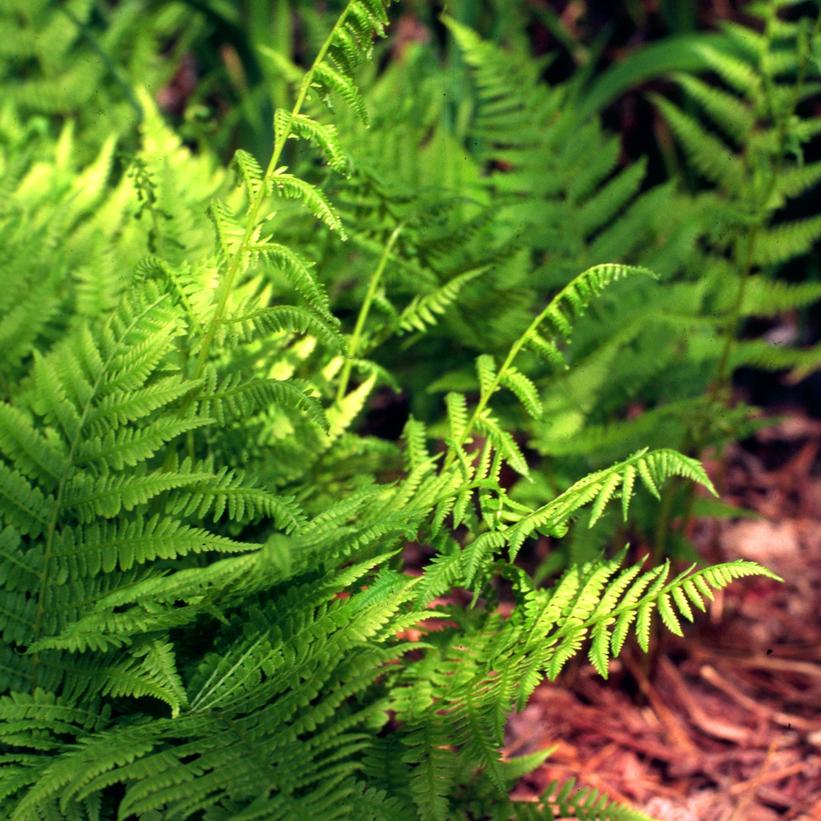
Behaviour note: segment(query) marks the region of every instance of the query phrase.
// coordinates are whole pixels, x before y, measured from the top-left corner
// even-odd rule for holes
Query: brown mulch
[[[773,819],[821,819],[821,616],[818,605],[821,582],[821,423],[794,412],[776,426],[758,433],[753,442],[728,448],[724,468],[708,463],[711,474],[721,480],[723,501],[757,511],[761,519],[700,520],[689,533],[707,562],[743,557],[761,562],[786,579],[783,585],[763,579],[740,580],[717,597],[708,615],[690,627],[684,640],[666,634],[657,654],[649,660],[633,648],[612,664],[609,681],[603,682],[588,665],[580,665],[555,684],[541,684],[524,711],[509,721],[506,754],[512,756],[558,745],[545,764],[521,782],[515,794],[523,799],[539,794],[551,780],[575,777],[580,784],[596,787],[662,821],[769,821]]]

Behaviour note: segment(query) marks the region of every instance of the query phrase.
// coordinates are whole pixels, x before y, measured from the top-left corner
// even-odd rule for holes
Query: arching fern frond
[[[776,576],[755,563],[740,560],[697,570],[692,566],[668,582],[669,563],[641,573],[639,566],[629,567],[617,575],[624,553],[612,561],[594,564],[582,570],[574,568],[558,583],[553,594],[539,605],[538,616],[530,629],[541,635],[546,629],[549,649],[548,677],[555,678],[569,658],[576,653],[588,637],[592,639],[589,651],[590,661],[602,676],[606,678],[608,658],[619,654],[632,628],[640,647],[647,653],[652,617],[657,613],[666,628],[677,635],[682,635],[679,617],[693,621],[692,605],[701,611],[705,609],[704,599],[712,600],[714,590],[722,589],[735,579],[751,575],[763,575],[778,580]]]
[[[537,802],[532,803],[516,802],[512,804],[513,817],[519,821],[555,821],[561,818],[576,818],[588,821],[649,821],[649,817],[643,813],[611,798],[597,789],[590,787],[577,788],[575,780],[571,778],[564,782],[553,781],[547,786]]]
[[[483,274],[485,269],[480,269],[475,271],[469,271],[455,277],[431,293],[416,296],[401,313],[398,319],[400,331],[407,332],[413,330],[422,331],[437,321],[437,315],[443,315],[450,305],[456,301],[463,286]]]
[[[457,458],[464,460],[462,449],[475,429],[483,431],[491,440],[505,461],[524,476],[527,472],[527,465],[516,443],[508,434],[502,435],[488,409],[488,403],[502,386],[508,387],[522,403],[527,413],[533,416],[539,416],[540,404],[535,387],[527,377],[516,369],[515,363],[523,349],[529,348],[538,352],[553,365],[562,358],[557,343],[571,336],[573,322],[582,315],[591,302],[611,284],[623,278],[638,275],[654,277],[653,272],[641,267],[612,264],[605,264],[588,269],[559,291],[512,345],[502,365],[497,368],[488,357],[480,357],[477,363],[481,389],[480,400],[468,419],[464,397],[451,393],[448,405],[452,443],[446,462],[447,467]]]
[[[703,485],[715,494],[715,489],[701,466],[697,461],[672,450],[649,451],[644,450],[609,468],[591,474],[578,482],[551,502],[522,519],[511,528],[510,545],[512,558],[517,553],[526,538],[536,531],[562,536],[566,531],[568,521],[583,505],[592,504],[590,527],[602,516],[606,504],[618,493],[621,497],[623,513],[626,518],[637,477],[652,495],[658,496],[660,486],[671,476],[682,476]]]

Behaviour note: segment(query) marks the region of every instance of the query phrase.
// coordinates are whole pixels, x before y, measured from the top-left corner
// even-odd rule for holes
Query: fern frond
[[[360,64],[371,56],[373,38],[384,36],[388,21],[387,12],[391,0],[350,0],[331,33],[312,71],[312,78],[321,88],[338,93],[365,124],[368,120],[364,102],[353,78],[353,73]]]
[[[53,480],[59,480],[67,468],[66,456],[54,442],[35,429],[29,414],[20,409],[5,403],[0,403],[0,451],[26,475],[30,477],[49,476]]]
[[[251,199],[258,197],[264,186],[264,172],[256,159],[249,153],[239,148],[234,155],[234,162],[241,176],[243,182],[246,188],[247,196]]]
[[[491,395],[495,387],[497,380],[497,371],[496,364],[492,356],[487,354],[483,354],[476,358],[476,367],[480,391],[480,397],[485,398]]]
[[[739,145],[743,145],[747,139],[754,124],[753,114],[736,96],[707,84],[697,78],[687,74],[675,74],[674,79],[724,133]]]
[[[572,321],[582,315],[593,299],[597,297],[611,284],[624,278],[639,275],[657,278],[653,272],[643,267],[612,264],[603,264],[591,268],[576,277],[555,296],[533,324],[533,331],[546,324],[555,337],[568,339],[571,333]],[[525,335],[524,343],[528,342],[528,335]]]
[[[743,177],[742,170],[735,156],[729,152],[719,140],[702,129],[696,121],[667,100],[657,95],[652,95],[653,100],[682,144],[685,151],[695,167],[705,178],[717,184],[725,191],[732,192],[739,190]]]
[[[593,473],[576,483],[553,501],[535,511],[515,524],[510,531],[510,542],[511,557],[515,556],[526,538],[536,530],[551,534],[562,533],[575,512],[590,503],[594,503],[594,510],[598,515],[590,522],[592,526],[616,491],[621,488],[622,500],[626,510],[633,492],[636,475],[640,478],[649,492],[658,496],[658,488],[670,476],[682,476],[703,485],[715,493],[713,486],[700,464],[695,460],[671,450],[648,451],[641,451],[628,459],[604,470]]]
[[[368,397],[376,384],[377,373],[371,373],[358,387],[345,395],[341,402],[337,402],[327,411],[328,423],[327,440],[329,444],[337,440],[352,425],[354,420],[362,410]]]
[[[546,599],[534,594],[528,628],[529,642],[547,640],[546,663],[549,678],[553,679],[590,636],[589,658],[599,673],[606,678],[608,661],[619,654],[632,627],[641,648],[647,652],[652,618],[656,612],[669,631],[682,635],[678,616],[693,620],[689,602],[703,610],[702,595],[711,598],[713,589],[721,589],[736,579],[751,575],[762,575],[779,581],[777,576],[753,562],[736,561],[698,570],[691,567],[668,582],[669,563],[641,573],[639,565],[618,572],[625,556],[624,552],[610,561],[597,562],[583,569],[571,568]]]
[[[272,307],[264,307],[229,315],[221,321],[219,330],[216,338],[223,343],[228,339],[237,342],[243,342],[248,340],[273,334],[310,334],[333,350],[339,350],[342,346],[342,338],[338,330],[323,320],[315,313],[299,306],[279,305]]]
[[[534,330],[528,334],[525,344],[525,348],[531,350],[542,358],[544,362],[554,368],[561,369],[569,369],[567,361],[555,343],[544,338],[538,331]]]
[[[241,523],[258,521],[263,518],[270,518],[278,528],[290,533],[298,528],[305,522],[305,514],[292,497],[284,497],[258,486],[239,469],[224,466],[214,472],[210,463],[199,465],[182,465],[186,473],[189,469],[195,476],[194,480],[172,491],[165,499],[165,508],[168,513],[177,516],[195,516],[200,519],[209,517],[216,522],[227,516],[230,521]]]
[[[115,696],[125,696],[136,697],[149,696],[164,702],[171,708],[172,719],[178,717],[181,709],[188,706],[188,697],[183,683],[178,671],[172,645],[167,641],[159,639],[151,639],[133,650],[128,660],[110,668],[107,674],[103,692]]]
[[[447,818],[450,811],[448,796],[455,773],[455,763],[453,753],[448,749],[449,737],[439,721],[429,718],[402,739],[407,751],[403,757],[403,762],[410,765],[410,789],[420,817],[432,821]]]
[[[123,427],[100,436],[90,437],[76,446],[74,450],[74,464],[83,469],[103,470],[107,468],[121,470],[126,467],[132,467],[147,461],[171,441],[183,434],[199,429],[212,423],[214,418],[191,416],[185,419],[162,418],[147,424],[138,429]]]
[[[247,242],[244,229],[237,215],[223,202],[214,198],[208,207],[208,214],[211,219],[215,229],[218,245],[227,258],[235,257],[241,260],[244,256],[244,246]]]
[[[157,515],[146,519],[141,516],[115,523],[98,522],[82,527],[64,529],[56,539],[52,552],[55,573],[58,579],[79,578],[110,572],[115,569],[127,570],[137,564],[143,564],[158,558],[169,559],[203,551],[234,552],[256,549],[257,545],[243,543]]]
[[[746,60],[735,55],[730,54],[711,45],[701,43],[695,46],[697,51],[711,69],[717,73],[726,83],[739,93],[744,94],[757,86],[758,79],[754,71]]]
[[[430,464],[430,456],[426,445],[427,433],[425,425],[411,416],[406,423],[403,432],[403,439],[405,443],[407,468],[409,472],[426,465]]]
[[[136,470],[127,475],[103,475],[96,477],[85,473],[76,473],[66,482],[62,500],[64,509],[73,513],[83,522],[89,522],[98,517],[111,518],[119,515],[121,511],[128,511],[170,491],[207,479],[209,475],[183,472],[150,473],[145,470]]]
[[[730,359],[734,367],[740,367],[746,365],[772,371],[792,369],[799,378],[803,374],[807,374],[818,368],[821,363],[821,345],[816,345],[804,348],[790,348],[760,340],[743,340],[736,345]]]
[[[453,441],[460,441],[463,437],[467,429],[468,415],[465,397],[460,394],[452,393],[448,393],[445,398],[447,409],[450,431],[450,435]]]
[[[338,324],[338,320],[330,313],[327,293],[307,262],[287,246],[266,240],[249,245],[249,250],[252,256],[257,255],[270,261],[284,272],[296,291],[305,299],[308,304],[320,313],[323,319],[332,324]]]
[[[326,63],[322,63],[315,68],[314,77],[318,87],[322,88],[327,92],[336,92],[358,116],[362,122],[366,123],[368,119],[367,111],[361,94],[356,84],[351,78],[335,67]]]
[[[86,427],[91,434],[98,435],[139,421],[179,400],[198,386],[198,382],[182,380],[176,375],[159,379],[139,389],[115,390],[102,397],[98,404],[88,410],[86,417]]]
[[[479,416],[474,417],[474,426],[479,433],[487,437],[495,449],[509,465],[521,475],[525,476],[529,475],[529,468],[526,460],[519,446],[511,434],[502,428],[499,423],[486,408]]]
[[[797,197],[821,183],[821,160],[819,162],[791,165],[782,170],[775,184],[777,192],[782,196],[788,198]]]
[[[347,236],[338,213],[326,196],[321,190],[298,177],[287,173],[283,169],[271,176],[270,185],[271,191],[284,198],[299,201],[309,209],[317,219],[324,223],[333,231],[338,233],[344,240]]]
[[[787,311],[808,306],[821,299],[821,283],[814,282],[792,283],[770,278],[760,274],[752,274],[747,277],[743,291],[743,301],[738,311],[744,316],[772,316]]]
[[[324,124],[304,114],[291,114],[279,109],[275,113],[275,135],[282,135],[291,132],[291,136],[306,139],[312,143],[322,152],[331,168],[339,173],[346,174],[350,173],[350,159],[345,153],[339,139],[336,127],[330,124]],[[282,136],[277,136],[278,140],[282,140]]]
[[[185,266],[178,267],[173,266],[163,259],[153,256],[148,256],[140,260],[135,270],[135,282],[139,282],[143,279],[156,279],[161,281],[166,287],[174,299],[184,310],[186,317],[193,327],[200,331],[203,318],[201,312],[199,293],[200,284]]]
[[[402,332],[408,332],[412,330],[423,331],[437,322],[437,315],[444,315],[449,307],[456,301],[463,286],[485,273],[486,269],[479,269],[474,271],[468,271],[453,278],[431,293],[415,296],[398,318],[399,327]]]
[[[756,239],[754,254],[754,262],[760,265],[770,265],[777,264],[809,252],[821,236],[821,215],[800,220],[778,224],[761,232]]]
[[[529,378],[511,365],[501,376],[500,382],[502,386],[508,388],[518,399],[528,414],[535,419],[539,419],[542,414],[542,407],[537,388]]]
[[[645,163],[637,162],[618,174],[601,187],[598,191],[581,205],[578,212],[579,225],[584,235],[588,236],[613,220],[614,216],[620,213],[626,204],[637,192],[645,174]]]
[[[321,405],[309,394],[310,386],[297,380],[248,379],[239,374],[229,375],[219,382],[214,373],[198,397],[197,407],[199,413],[215,419],[218,424],[224,425],[229,421],[242,418],[247,419],[273,405],[290,408],[300,412],[323,429],[327,429],[328,423]]]
[[[552,781],[546,788],[535,805],[528,806],[522,803],[514,803],[515,818],[524,821],[536,821],[536,819],[557,819],[567,817],[586,819],[590,821],[650,821],[648,816],[624,804],[609,798],[607,795],[591,787],[585,787],[577,789],[575,779],[571,778],[564,782]]]

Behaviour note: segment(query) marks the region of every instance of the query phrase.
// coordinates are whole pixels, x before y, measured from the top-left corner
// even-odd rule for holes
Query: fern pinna
[[[329,230],[371,246],[375,238],[346,225],[325,190],[282,165],[289,141],[316,145],[333,171],[352,170],[342,140],[319,106],[340,99],[364,119],[366,108],[353,76],[389,20],[384,0],[350,0],[307,71],[296,75],[295,103],[275,114],[273,155],[264,170],[249,153],[236,152],[237,185],[181,145],[162,123],[147,98],[135,173],[110,183],[107,154],[98,162],[95,194],[52,230],[83,262],[42,283],[50,308],[4,368],[0,409],[0,624],[5,642],[0,654],[0,807],[7,818],[385,818],[556,817],[641,818],[639,813],[572,784],[550,785],[536,805],[520,805],[506,796],[516,779],[543,760],[544,754],[504,761],[499,754],[505,717],[583,648],[603,676],[632,631],[645,650],[654,616],[674,632],[732,579],[769,572],[749,561],[672,573],[669,565],[623,567],[625,553],[574,566],[550,589],[540,585],[514,562],[526,539],[537,533],[561,536],[585,508],[594,523],[617,498],[625,515],[639,485],[655,495],[671,475],[711,486],[699,463],[670,449],[640,450],[532,506],[512,497],[501,478],[503,466],[528,476],[529,462],[494,406],[505,391],[533,418],[545,411],[534,377],[565,367],[565,346],[580,315],[615,281],[649,276],[647,268],[597,263],[566,283],[507,346],[476,359],[478,397],[453,390],[446,397],[445,451],[432,451],[427,426],[411,417],[401,447],[358,434],[352,426],[385,369],[363,357],[374,340],[365,327],[372,307],[390,314],[379,288],[407,224],[413,231],[426,199],[406,203],[380,231],[380,254],[351,334],[346,337],[304,249],[280,241],[297,203]],[[483,275],[488,260],[473,259],[464,271],[412,297],[387,330],[427,329],[462,288]],[[13,240],[24,245],[28,198],[42,169],[25,159],[8,185]],[[508,618],[487,605],[500,574],[513,581],[516,606]],[[431,546],[434,556],[418,576],[406,571],[401,549],[410,540]],[[25,296],[31,273],[15,258],[3,258],[2,278],[12,292]],[[129,269],[113,273],[93,232],[107,232]],[[206,248],[200,206],[207,200],[217,243]],[[473,608],[443,602],[454,586],[473,592]],[[145,185],[156,186],[154,217],[139,206]],[[424,272],[426,246],[416,233],[414,268]],[[66,191],[57,189],[45,203],[58,212]],[[37,305],[23,298],[24,310],[36,318]]]

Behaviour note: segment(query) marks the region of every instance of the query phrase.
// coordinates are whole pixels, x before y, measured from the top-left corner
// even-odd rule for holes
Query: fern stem
[[[370,309],[393,249],[403,227],[401,222],[392,232],[385,246],[377,266],[371,275],[367,291],[359,312],[349,344],[348,351],[341,374],[337,392],[336,401],[341,402],[345,395],[351,375],[354,357],[358,354],[366,322]]]
[[[673,513],[673,506],[679,483],[674,480],[668,483],[663,490],[655,527],[653,548],[651,561],[653,565],[657,565],[664,555],[667,545],[667,538],[670,531]]]
[[[729,376],[729,360],[741,325],[741,314],[747,285],[752,268],[752,263],[755,246],[760,226],[756,225],[750,232],[747,238],[746,247],[739,270],[739,283],[727,323],[727,328],[725,332],[725,339],[713,382],[708,392],[709,399],[715,400],[726,387]]]
[[[490,399],[498,390],[504,377],[531,335],[535,333],[545,319],[553,304],[560,300],[565,290],[572,286],[568,285],[538,314],[525,331],[512,345],[502,365],[498,370],[487,392],[481,396],[462,433],[455,445],[449,452],[442,468],[447,469],[453,462],[456,457],[456,452],[461,449],[472,433],[474,426],[486,408]]]
[[[711,403],[719,399],[729,386],[732,370],[729,366],[731,354],[737,338],[741,322],[741,312],[752,267],[753,256],[760,225],[756,225],[749,233],[741,266],[738,286],[727,324],[724,341],[715,374],[707,392],[707,398]],[[665,554],[668,536],[672,529],[672,521],[675,511],[673,503],[681,483],[673,481],[664,488],[654,531],[652,561],[656,565]],[[686,453],[701,451],[705,443],[705,423],[701,420],[687,432],[682,447]],[[679,532],[686,532],[692,515],[695,489],[691,484],[687,484],[685,491],[684,508]],[[722,483],[718,482],[720,493]]]
[[[225,314],[229,298],[252,239],[260,211],[268,195],[268,189],[270,181],[278,167],[285,145],[292,132],[293,119],[300,113],[312,85],[314,73],[325,57],[338,31],[344,24],[352,4],[349,2],[337,20],[333,28],[322,45],[314,61],[302,80],[298,95],[280,139],[275,141],[272,155],[267,166],[259,189],[249,206],[244,233],[240,242],[230,261],[225,276],[218,286],[217,306],[207,328],[195,367],[194,378],[200,378],[206,365],[217,329]]]

